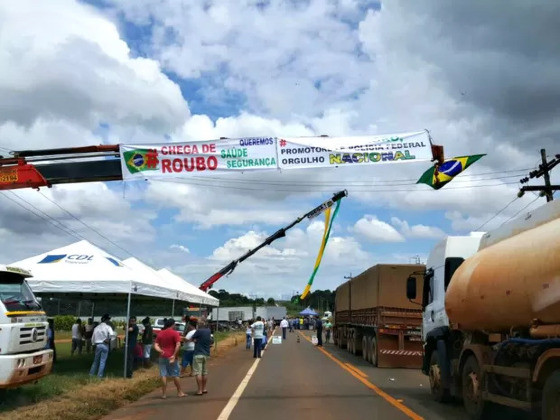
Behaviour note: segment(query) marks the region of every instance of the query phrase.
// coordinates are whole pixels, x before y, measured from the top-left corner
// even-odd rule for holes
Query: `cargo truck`
[[[422,370],[429,377],[432,397],[442,402],[454,397],[462,398],[465,409],[472,419],[491,418],[489,412],[493,403],[525,410],[535,417],[545,420],[560,419],[560,202],[555,201],[505,224],[495,231],[461,237],[449,237],[433,248],[427,263],[422,290],[424,358]],[[414,277],[407,281],[407,298],[415,299],[418,285]]]
[[[361,354],[363,359],[378,367],[397,367],[420,368],[422,361],[422,345],[421,332],[422,314],[420,305],[405,298],[407,278],[416,276],[421,283],[425,265],[407,264],[381,264],[372,267],[341,285],[336,289],[333,331],[334,343],[356,355]]]
[[[45,313],[29,287],[25,279],[31,276],[30,272],[19,268],[0,265],[0,389],[14,388],[30,382],[38,380],[51,372],[53,360],[53,351],[45,348],[47,344],[47,332],[48,324]]]

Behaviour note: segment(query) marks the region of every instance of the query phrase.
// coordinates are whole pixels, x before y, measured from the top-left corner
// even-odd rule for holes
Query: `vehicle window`
[[[35,310],[41,309],[41,306],[35,298],[31,290],[25,281],[19,275],[12,275],[8,274],[3,275],[0,281],[0,299],[8,311]]]
[[[434,273],[433,269],[428,269],[424,277],[423,289],[422,304],[424,308],[426,306],[433,301],[434,278]]]
[[[445,261],[444,286],[446,291],[454,273],[464,261],[464,259],[459,257],[448,257]]]

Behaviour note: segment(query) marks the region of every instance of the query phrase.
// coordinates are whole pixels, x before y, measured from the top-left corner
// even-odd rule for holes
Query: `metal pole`
[[[171,316],[172,318],[174,317],[175,303],[175,299],[173,299],[172,302],[172,312]]]
[[[217,308],[216,326],[216,333],[218,332],[219,328],[219,305]],[[217,338],[215,335],[214,340],[214,351],[217,352]]]
[[[551,188],[550,178],[548,166],[548,163],[546,159],[546,151],[545,149],[541,149],[541,154],[543,171],[544,175],[545,187],[545,194],[547,201],[548,202],[553,201],[553,196]]]
[[[92,302],[91,317],[93,320],[94,316],[95,303],[93,300]]]
[[[128,343],[126,339],[127,339],[128,331],[128,322],[130,318],[131,297],[132,289],[132,282],[130,282],[130,287],[128,295],[127,312],[127,316],[125,322],[125,340],[124,361],[124,372],[123,377],[126,378],[127,371],[128,357]]]

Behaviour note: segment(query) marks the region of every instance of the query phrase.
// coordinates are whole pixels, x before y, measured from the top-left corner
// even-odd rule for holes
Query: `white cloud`
[[[372,242],[404,242],[405,240],[404,236],[397,231],[394,227],[387,223],[380,220],[375,216],[369,215],[365,215],[364,217],[357,221],[351,229],[352,232],[363,237]]]
[[[190,250],[186,247],[182,245],[178,244],[172,244],[170,247],[170,249],[181,251],[181,252],[189,254],[190,252]]]
[[[407,221],[402,220],[396,217],[392,217],[391,220],[392,225],[398,228],[403,235],[407,238],[424,239],[439,239],[445,237],[446,233],[438,227],[429,226],[421,224],[410,226]]]

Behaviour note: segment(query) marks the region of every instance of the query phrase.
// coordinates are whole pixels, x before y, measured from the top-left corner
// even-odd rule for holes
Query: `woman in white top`
[[[247,323],[246,334],[246,349],[250,349],[251,348],[252,334],[252,330],[250,325],[248,324]]]

